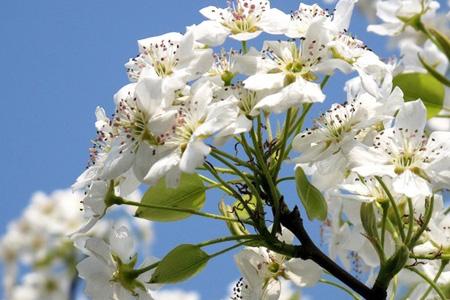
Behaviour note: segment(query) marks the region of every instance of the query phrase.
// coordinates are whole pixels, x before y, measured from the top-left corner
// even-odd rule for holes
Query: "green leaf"
[[[438,114],[442,108],[445,94],[445,89],[443,84],[429,74],[419,73],[403,73],[394,77],[393,82],[394,86],[400,87],[404,93],[404,97],[405,101],[411,101],[421,99],[426,107],[428,114],[428,120]]]
[[[141,203],[149,205],[158,205],[168,207],[193,209],[200,210],[204,205],[206,197],[206,189],[200,177],[196,174],[182,174],[181,177],[179,187],[172,189],[167,187],[164,179],[160,180],[155,186],[149,188],[142,198]],[[165,209],[161,209],[140,207],[136,212],[137,217],[155,221],[166,222],[180,220],[188,217],[192,214],[185,212],[172,211]]]
[[[450,42],[449,38],[440,32],[434,29],[430,28],[429,31],[434,37],[439,45],[441,47],[438,47],[442,50],[449,60],[450,60]]]
[[[327,218],[327,204],[321,192],[314,186],[310,183],[307,177],[302,168],[297,167],[295,171],[297,193],[300,198],[305,209],[309,219],[312,220],[317,219],[323,221]]]
[[[197,246],[189,244],[184,244],[179,246],[178,246],[172,250],[161,260],[151,278],[149,283],[156,283],[160,284],[167,283],[175,283],[186,280],[200,272],[206,265],[210,258],[208,254],[201,250],[201,248]]]
[[[450,80],[449,80],[443,75],[438,72],[435,68],[424,61],[420,55],[419,53],[418,56],[418,57],[420,61],[424,67],[432,76],[445,85],[449,87],[450,87]]]

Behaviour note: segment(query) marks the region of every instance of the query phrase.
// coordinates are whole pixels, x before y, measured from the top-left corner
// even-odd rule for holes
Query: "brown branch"
[[[301,246],[295,246],[296,250],[293,256],[306,260],[311,259],[335,277],[366,299],[371,300],[381,300],[386,299],[387,293],[385,289],[375,286],[371,289],[333,261],[316,246],[305,229],[303,223],[299,210],[297,205],[291,212],[284,201],[281,201],[280,206],[281,211],[280,218],[281,224],[292,232],[297,238],[301,242]]]

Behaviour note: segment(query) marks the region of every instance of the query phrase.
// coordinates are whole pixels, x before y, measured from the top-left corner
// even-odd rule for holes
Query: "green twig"
[[[430,285],[432,289],[434,289],[442,300],[446,300],[446,298],[444,294],[440,288],[438,287],[436,283],[425,274],[422,272],[418,270],[413,267],[407,267],[407,269],[415,273],[421,277],[423,279]]]

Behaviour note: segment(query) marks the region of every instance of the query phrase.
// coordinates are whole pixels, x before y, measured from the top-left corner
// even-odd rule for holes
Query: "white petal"
[[[352,72],[353,68],[351,64],[350,64],[344,60],[340,59],[327,59],[316,65],[314,68],[317,72],[320,72],[325,74],[330,75],[334,72],[333,71],[337,69],[346,74]]]
[[[190,30],[193,30],[195,37],[196,41],[214,48],[223,44],[230,33],[230,32],[217,22],[208,20],[196,25],[190,27]]]
[[[128,230],[125,226],[123,226],[114,229],[111,233],[110,239],[111,251],[121,259],[123,263],[127,263],[131,260],[135,253],[134,241],[130,234]]]
[[[203,163],[207,155],[210,153],[211,149],[201,141],[197,140],[189,143],[188,144],[181,158],[180,165],[180,169],[184,172],[189,173],[193,173],[197,167],[200,167]]]
[[[263,31],[257,31],[253,32],[244,32],[236,34],[230,35],[230,38],[232,38],[238,41],[247,41],[255,38],[259,36],[262,32]]]
[[[290,16],[281,11],[277,9],[270,9],[263,13],[260,21],[257,25],[264,31],[271,34],[282,34],[286,32],[289,24]]]
[[[211,20],[215,20],[219,18],[220,18],[221,13],[225,12],[224,11],[224,9],[218,8],[214,6],[209,6],[200,10],[200,13],[207,18]]]
[[[349,26],[355,3],[359,0],[341,0],[337,3],[333,16],[333,26],[337,31],[341,32],[349,29]]]
[[[136,94],[139,105],[140,108],[150,116],[157,112],[161,108],[162,92],[162,80],[158,78],[141,78],[141,80],[137,83],[136,88]]]
[[[256,90],[275,89],[282,88],[284,84],[284,74],[280,72],[281,73],[267,74],[256,74],[249,77],[245,80],[244,79],[244,84],[245,88],[252,90]]]
[[[392,185],[396,193],[400,193],[412,198],[420,195],[425,196],[429,196],[432,192],[429,183],[424,179],[414,174],[408,169],[403,172],[402,174],[395,178]]]
[[[369,25],[367,29],[369,32],[373,32],[380,35],[391,36],[395,35],[400,32],[403,28],[403,23],[397,22],[399,23],[386,23],[374,25]]]
[[[286,274],[293,283],[300,287],[311,286],[317,283],[320,278],[322,273],[322,269],[314,262],[310,260],[295,259],[291,259],[285,263],[286,270]]]
[[[424,130],[426,123],[426,108],[421,100],[418,100],[405,103],[403,107],[399,111],[396,117],[395,127],[399,128],[418,129],[420,133]]]
[[[111,149],[104,163],[103,173],[102,175],[103,179],[108,180],[112,180],[117,178],[122,175],[128,170],[132,167],[135,157],[135,143],[128,139],[127,138],[125,143],[121,142],[126,138],[117,137],[111,147]]]
[[[281,283],[279,280],[273,279],[269,281],[263,292],[261,300],[277,300],[280,298],[281,290]]]
[[[155,163],[150,169],[147,175],[145,176],[144,181],[152,185],[157,183],[159,179],[163,177],[168,173],[174,169],[178,168],[180,160],[180,155],[177,151],[173,151],[173,152],[169,154]]]

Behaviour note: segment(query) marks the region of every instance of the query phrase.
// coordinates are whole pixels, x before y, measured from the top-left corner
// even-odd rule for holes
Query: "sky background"
[[[184,31],[185,26],[200,22],[204,19],[198,12],[201,8],[209,5],[224,6],[226,1],[200,0],[195,1],[179,0],[158,1],[154,0],[78,0],[74,1],[60,0],[1,0],[0,5],[0,88],[0,119],[3,123],[0,142],[0,197],[2,205],[0,212],[0,234],[4,233],[7,223],[19,216],[34,191],[41,190],[46,192],[69,187],[83,170],[88,160],[89,140],[95,136],[94,117],[95,106],[100,105],[113,112],[112,95],[122,86],[129,82],[123,64],[137,53],[137,40],[173,31]],[[156,224],[156,242],[153,248],[153,254],[160,257],[180,242],[197,242],[225,234],[223,224],[203,219],[194,218],[173,224]],[[199,291],[203,299],[219,299],[226,295],[228,284],[240,276],[229,255],[213,260],[201,274],[179,287]],[[382,57],[388,57],[392,53],[385,50],[385,40],[366,31],[366,20],[357,12],[354,17],[349,31],[365,42]],[[305,293],[317,300],[332,296],[336,299],[348,299],[340,291],[323,286],[312,289],[305,289]],[[326,88],[328,104],[343,101],[343,78],[339,78]],[[298,0],[273,0],[272,5],[287,12],[298,8]],[[207,200],[206,210],[215,211],[219,194],[212,194]],[[296,197],[293,187],[287,191],[287,196]],[[250,42],[250,45],[260,45],[260,40]],[[312,115],[318,115],[317,108]],[[312,231],[317,233],[317,225]]]

